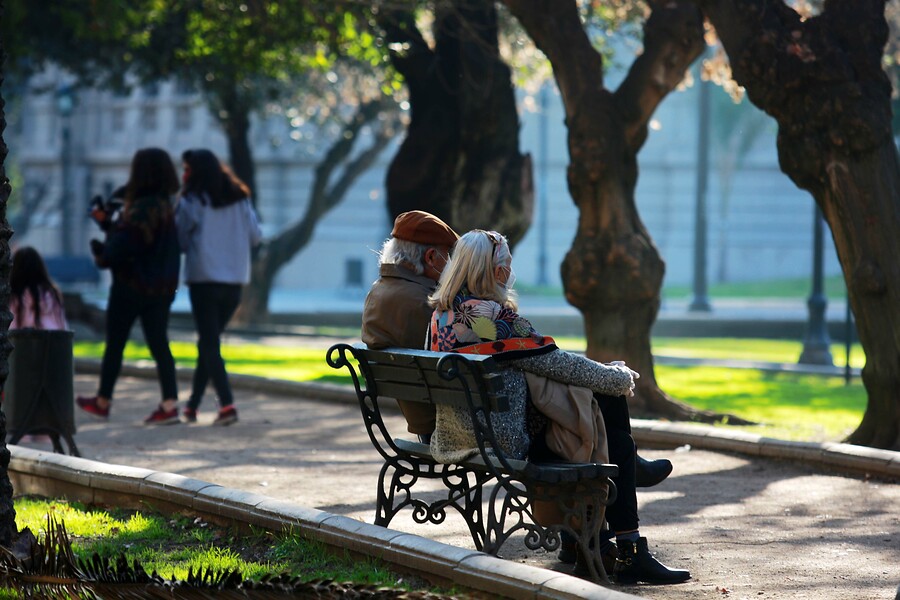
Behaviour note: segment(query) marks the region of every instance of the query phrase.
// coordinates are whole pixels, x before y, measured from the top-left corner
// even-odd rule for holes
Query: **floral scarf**
[[[498,360],[507,360],[551,352],[557,348],[553,338],[539,334],[528,321],[513,310],[505,307],[495,301],[473,297],[464,289],[455,296],[451,309],[447,311],[435,310],[432,316],[428,336],[429,348],[434,351],[450,351],[467,354],[495,355]]]

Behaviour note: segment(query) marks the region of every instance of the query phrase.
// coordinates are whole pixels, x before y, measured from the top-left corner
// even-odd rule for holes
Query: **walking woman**
[[[242,286],[250,281],[251,249],[261,241],[261,232],[255,212],[249,199],[250,191],[211,151],[204,149],[187,150],[182,156],[184,172],[182,196],[176,212],[176,219],[180,244],[185,256],[185,281],[188,285],[192,311],[198,335],[198,359],[194,375],[191,395],[183,414],[185,422],[196,422],[198,410],[208,382],[211,378],[221,407],[212,425],[229,425],[239,420],[220,347],[220,337],[240,303]]]
[[[96,396],[76,398],[78,406],[87,412],[102,419],[108,419],[115,384],[121,369],[123,352],[135,320],[140,319],[144,337],[156,364],[162,396],[159,406],[143,423],[150,425],[178,423],[176,371],[167,333],[170,310],[177,289],[180,261],[172,198],[179,186],[174,164],[166,151],[155,147],[138,150],[132,160],[130,176],[126,188],[121,218],[108,230],[105,243],[91,240],[91,250],[98,267],[111,269],[112,281],[106,313],[106,342],[101,367],[100,385]]]

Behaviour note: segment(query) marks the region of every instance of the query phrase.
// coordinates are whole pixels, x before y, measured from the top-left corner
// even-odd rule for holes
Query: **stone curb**
[[[639,444],[651,446],[676,447],[687,445],[698,448],[732,452],[768,458],[799,461],[842,472],[888,479],[900,479],[900,452],[832,442],[817,443],[789,441],[766,437],[737,430],[729,430],[703,425],[636,419],[632,419],[633,436]],[[250,391],[352,403],[357,403],[355,391],[348,386],[310,382],[296,382],[239,374],[228,374],[233,386]],[[123,364],[122,374],[138,377],[155,378],[156,372],[152,364]],[[75,368],[78,372],[99,374],[99,360],[75,359]],[[190,380],[192,369],[182,368],[177,370],[179,378]]]
[[[410,534],[377,526],[346,517],[174,474],[106,463],[10,445],[11,459],[7,470],[16,492],[66,498],[90,504],[109,505],[135,509],[151,508],[170,513],[187,512],[224,525],[263,528],[270,531],[297,531],[321,543],[379,559],[439,580],[449,581],[471,590],[509,599],[624,600],[638,598],[562,573],[509,561],[476,551],[452,546]]]
[[[900,479],[900,452],[841,443],[829,442],[818,443],[781,440],[737,430],[724,430],[720,428],[686,423],[673,423],[650,420],[632,419],[633,436],[638,443],[650,446],[676,447],[688,444],[693,447],[740,453],[755,456],[798,461],[842,472],[887,479]]]

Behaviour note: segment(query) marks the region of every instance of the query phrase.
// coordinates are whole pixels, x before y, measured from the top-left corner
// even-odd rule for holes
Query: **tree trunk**
[[[268,302],[275,278],[280,269],[303,249],[310,240],[319,221],[342,201],[352,184],[371,166],[393,138],[398,126],[399,111],[394,101],[387,97],[361,105],[354,116],[346,125],[337,140],[317,166],[308,204],[302,218],[273,238],[265,241],[255,254],[251,270],[251,282],[246,288],[240,307],[235,317],[235,322],[256,323],[264,321],[268,315]],[[380,123],[370,145],[351,158],[363,128],[375,122]],[[339,169],[343,169],[338,176],[334,176]]]
[[[11,351],[11,345],[8,338],[8,329],[12,316],[8,309],[10,289],[9,280],[11,261],[9,242],[12,232],[8,225],[6,213],[9,196],[11,191],[10,184],[5,171],[4,163],[8,153],[8,149],[3,139],[6,123],[2,93],[0,93],[0,390],[4,388],[9,370],[8,358]],[[15,521],[16,514],[13,503],[13,489],[8,476],[8,468],[10,460],[10,453],[6,445],[7,430],[5,413],[0,409],[0,546],[9,547],[17,532]],[[2,38],[0,40],[0,92],[2,92],[3,73],[2,69],[5,62],[5,55]],[[4,13],[3,0],[0,0],[0,19]]]
[[[254,205],[257,205],[257,190],[255,178],[255,166],[249,141],[250,121],[250,103],[243,101],[236,90],[237,82],[233,84],[210,90],[209,97],[213,100],[211,107],[225,133],[228,146],[228,163],[233,172],[250,188]],[[223,80],[223,84],[229,83]]]
[[[435,48],[430,48],[416,27],[413,15],[401,12],[388,13],[382,20],[389,44],[404,45],[404,52],[391,52],[392,64],[403,76],[409,89],[411,118],[406,137],[389,167],[386,181],[388,208],[392,218],[408,210],[423,209],[434,213],[461,233],[477,228],[491,228],[503,232],[513,245],[523,237],[531,223],[533,208],[532,166],[530,156],[520,154],[518,145],[519,123],[510,71],[499,56],[496,8],[491,1],[452,0],[451,6],[437,7],[434,26]]]
[[[861,425],[848,439],[852,443],[900,450],[900,234],[900,163],[891,130],[891,86],[880,62],[889,31],[884,15],[885,0],[826,1],[821,15],[804,20],[779,0],[697,0],[714,25],[731,61],[735,80],[746,88],[750,100],[775,118],[779,125],[778,146],[781,168],[799,187],[810,191],[829,224],[847,285],[849,300],[856,317],[858,336],[868,359],[862,377],[868,393],[868,405]]]
[[[614,93],[604,88],[603,61],[585,32],[574,1],[546,0],[505,0],[507,4],[552,65],[566,113],[570,159],[568,178],[569,191],[580,212],[575,240],[561,267],[566,299],[583,313],[587,340],[586,356],[601,361],[621,359],[641,374],[632,403],[634,413],[708,420],[712,416],[670,399],[656,383],[649,336],[660,306],[660,292],[666,267],[636,210],[635,193],[638,173],[637,154],[646,139],[648,123],[656,107],[683,78],[688,67],[700,54],[704,46],[701,13],[684,2],[670,2],[654,8],[644,27],[644,52],[634,62],[625,80]]]

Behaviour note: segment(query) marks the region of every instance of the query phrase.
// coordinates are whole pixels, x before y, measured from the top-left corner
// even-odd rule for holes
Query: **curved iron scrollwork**
[[[363,346],[337,344],[328,351],[327,361],[334,369],[346,368],[350,371],[370,441],[385,460],[379,473],[375,524],[386,527],[401,510],[411,508],[414,522],[422,524],[441,524],[446,520],[449,508],[456,511],[465,519],[476,549],[496,555],[511,535],[522,531],[526,548],[554,552],[560,548],[563,530],[574,537],[591,579],[608,582],[600,557],[593,549],[599,547],[599,537],[606,506],[615,500],[617,489],[608,476],[614,476],[614,468],[576,471],[572,481],[561,481],[555,470],[576,467],[530,465],[528,469],[520,470],[501,452],[491,424],[491,412],[505,409],[505,402],[495,364],[490,358],[403,350],[370,351]],[[416,394],[436,403],[434,395],[442,386],[433,386],[435,373],[455,391],[461,393],[472,418],[473,430],[479,453],[473,463],[439,464],[420,447],[404,450],[412,443],[393,441],[383,421],[378,402],[378,382],[390,390],[412,385],[422,387]],[[444,487],[433,501],[414,489],[421,480],[440,480]],[[555,509],[557,515],[549,525],[541,525],[535,514],[536,501]],[[492,483],[487,501],[483,502],[486,486]],[[396,373],[405,369],[407,374],[398,380]],[[416,374],[410,378],[409,369],[416,369]],[[460,401],[457,395],[452,397],[454,405]]]
[[[463,467],[407,458],[402,460],[387,460],[380,471],[375,524],[387,527],[395,515],[407,507],[412,507],[412,519],[419,524],[442,524],[446,518],[448,509],[453,509],[460,513],[468,527],[477,550],[484,550],[486,538],[483,515],[482,489],[489,479],[486,474],[474,472]],[[447,496],[429,503],[413,496],[413,488],[420,479],[440,479],[445,487]]]

